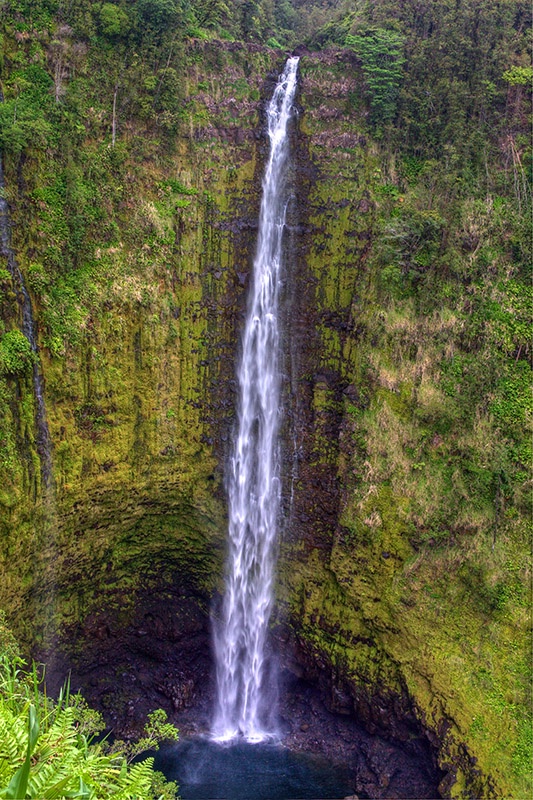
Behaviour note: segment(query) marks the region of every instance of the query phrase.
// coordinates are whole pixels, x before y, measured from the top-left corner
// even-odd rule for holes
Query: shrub
[[[5,333],[0,341],[0,373],[8,375],[20,375],[29,371],[35,361],[35,356],[30,343],[24,334],[18,330],[13,330]]]

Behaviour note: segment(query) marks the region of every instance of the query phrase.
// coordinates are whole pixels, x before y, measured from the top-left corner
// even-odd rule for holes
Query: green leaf
[[[26,793],[30,771],[31,761],[31,756],[37,742],[39,734],[39,724],[35,707],[30,704],[29,713],[28,726],[29,730],[27,754],[23,764],[15,774],[8,785],[7,790],[4,796],[7,800],[24,800]]]

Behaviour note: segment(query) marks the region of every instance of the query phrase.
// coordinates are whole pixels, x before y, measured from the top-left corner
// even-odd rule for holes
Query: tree
[[[112,38],[122,36],[128,32],[131,26],[131,21],[127,13],[119,7],[111,3],[104,3],[99,10],[99,15],[102,32],[106,37]]]
[[[231,14],[230,10],[223,0],[196,0],[194,7],[194,13],[198,26],[202,28],[212,28],[216,27],[227,17]]]
[[[360,34],[354,35],[349,34],[346,38],[346,46],[353,48],[361,60],[363,72],[371,104],[371,113],[372,121],[377,124],[391,121],[395,114],[403,64],[405,60],[403,53],[404,38],[397,32],[381,28],[370,28]]]
[[[179,21],[181,14],[181,9],[175,0],[137,0],[136,7],[141,23],[148,26],[157,33],[161,34],[166,29],[174,25]]]

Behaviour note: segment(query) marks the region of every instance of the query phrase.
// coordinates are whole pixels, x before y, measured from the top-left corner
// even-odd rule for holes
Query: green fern
[[[42,682],[34,666],[28,675],[20,671],[21,661],[13,656],[0,653],[0,799],[5,800],[140,800],[175,796],[175,788],[172,783],[163,788],[152,789],[160,779],[155,777],[152,758],[133,764],[128,764],[128,756],[139,751],[139,747],[123,748],[117,752],[111,752],[106,743],[91,740],[102,728],[101,717],[88,709],[80,696],[71,696],[68,683],[55,702],[41,692]],[[167,722],[163,711],[149,717],[144,741],[157,746],[157,733],[175,738],[177,733]]]
[[[0,695],[0,765],[3,761],[13,764],[18,760],[22,760],[26,743],[25,720],[20,716],[14,717],[9,708],[2,702],[3,698]]]

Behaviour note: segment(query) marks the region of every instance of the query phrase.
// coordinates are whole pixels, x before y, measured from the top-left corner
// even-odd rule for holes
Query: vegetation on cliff
[[[335,468],[338,483],[329,482],[341,511],[337,526],[322,523],[329,498],[306,495],[316,551],[306,543],[288,548],[286,581],[293,615],[305,625],[302,646],[333,664],[332,695],[352,696],[357,713],[379,729],[387,729],[386,715],[374,714],[372,707],[395,708],[385,699],[407,694],[418,699],[420,717],[440,731],[444,742],[441,765],[459,776],[452,788],[448,777],[440,788],[445,796],[524,796],[529,792],[531,747],[529,619],[530,599],[530,421],[531,233],[530,229],[531,153],[527,131],[532,106],[522,80],[531,80],[524,47],[527,25],[521,5],[405,4],[395,10],[375,3],[371,19],[359,11],[327,26],[315,41],[348,43],[363,67],[350,74],[345,63],[302,61],[305,120],[310,157],[320,176],[311,189],[307,222],[314,234],[306,257],[318,284],[320,355],[311,367],[316,375],[312,399],[314,440],[310,448],[316,471]],[[302,574],[295,578],[294,553],[300,552]],[[462,756],[453,739],[469,743]],[[495,783],[474,775],[477,767]],[[478,767],[465,765],[475,752]],[[325,264],[332,281],[321,278]],[[387,41],[389,56],[380,62]]]
[[[35,356],[20,329],[20,287],[7,269],[0,269],[0,495],[3,581],[1,601],[26,644],[44,643],[57,627],[77,642],[76,660],[101,619],[123,628],[135,617],[139,590],[178,583],[206,604],[219,579],[224,514],[218,485],[232,412],[232,368],[259,188],[261,100],[267,75],[283,62],[277,46],[306,42],[313,51],[302,59],[298,160],[299,266],[305,309],[293,313],[306,333],[293,379],[304,432],[293,485],[297,515],[283,552],[280,592],[303,648],[328,663],[340,690],[352,696],[352,710],[387,732],[387,721],[368,712],[372,699],[410,697],[420,722],[440,740],[440,765],[450,769],[443,796],[525,796],[529,789],[531,730],[529,691],[530,470],[531,176],[529,66],[530,9],[520,1],[333,2],[162,0],[123,2],[0,0],[0,140],[12,226],[12,243],[36,313],[54,465],[54,503],[41,503],[31,368]]]

